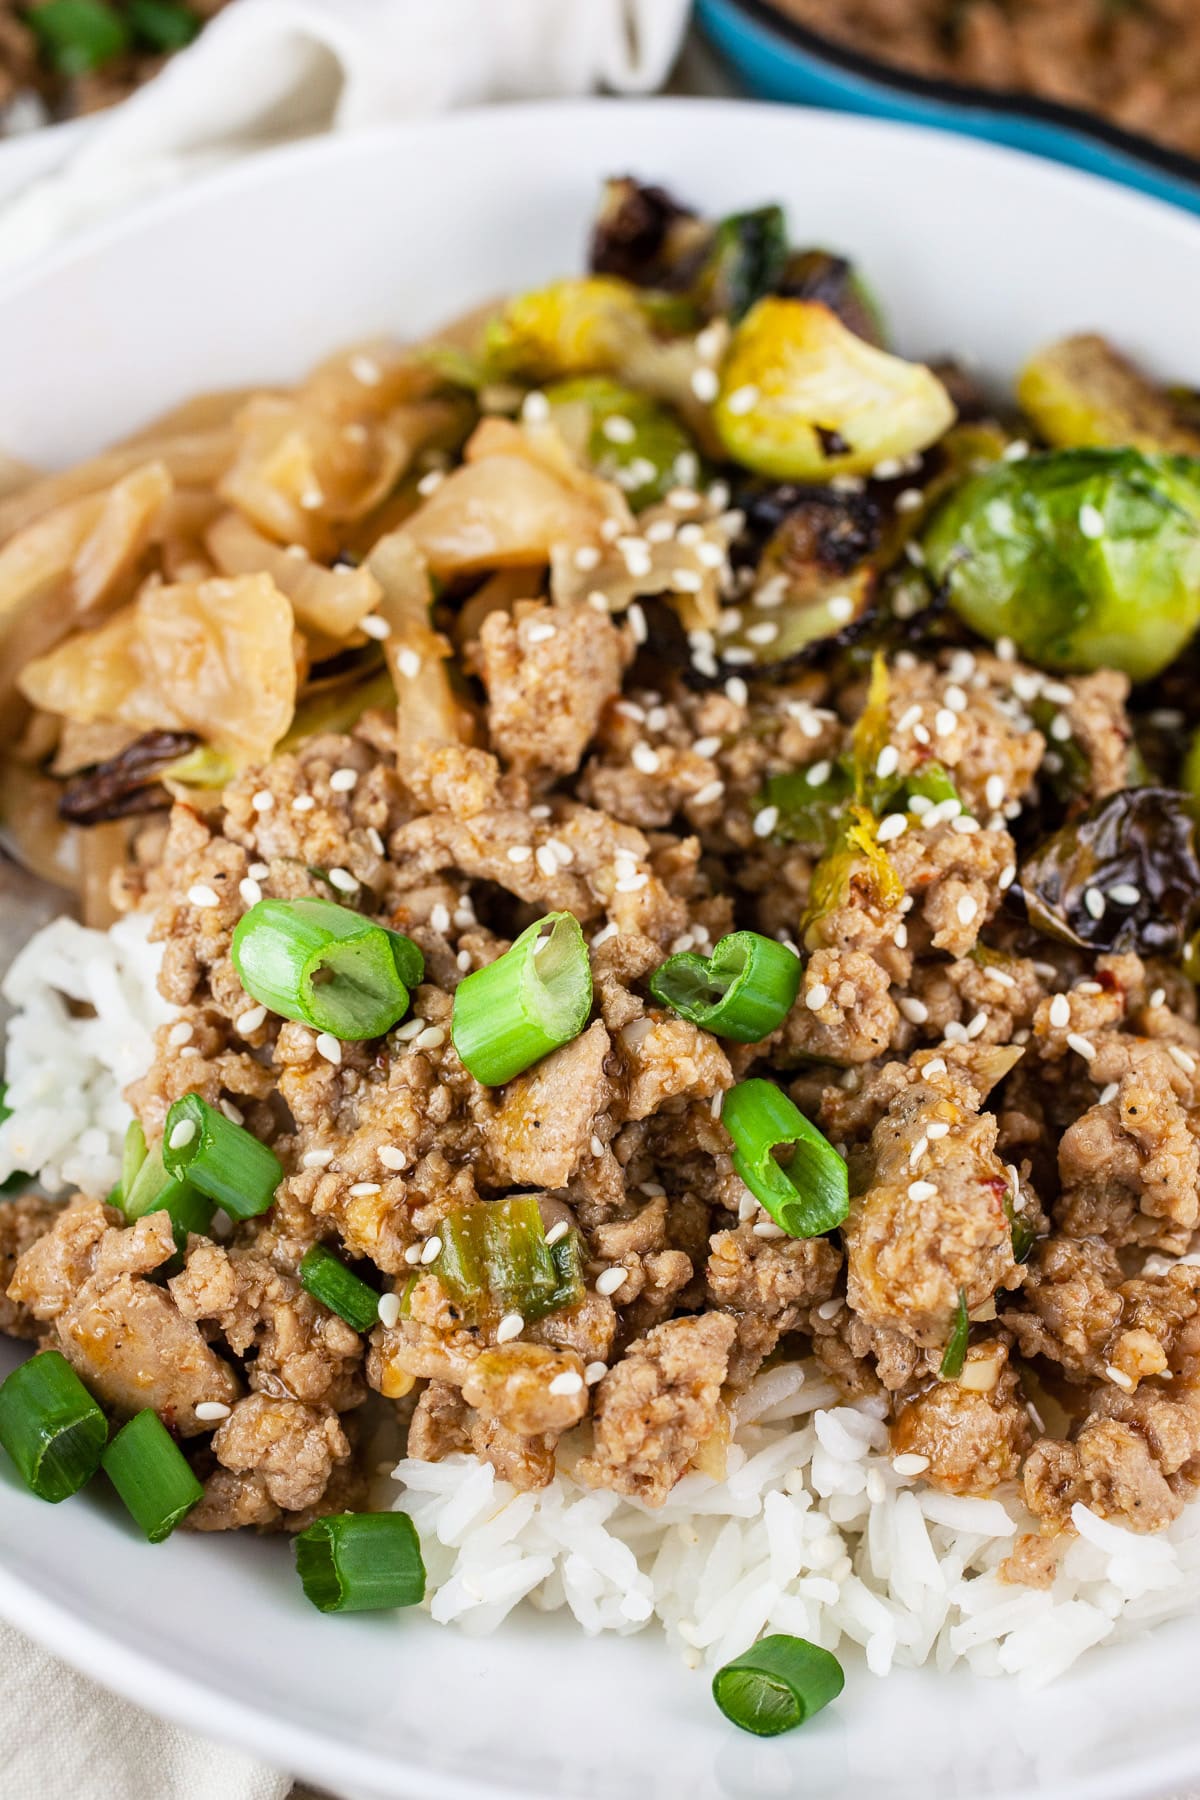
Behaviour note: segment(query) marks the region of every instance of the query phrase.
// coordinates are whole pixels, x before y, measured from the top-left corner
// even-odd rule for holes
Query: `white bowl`
[[[341,341],[374,331],[416,332],[492,293],[579,268],[597,184],[606,173],[634,171],[715,212],[776,197],[788,204],[794,236],[857,256],[881,297],[899,343],[913,353],[966,352],[992,377],[1007,378],[1030,348],[1067,329],[1105,330],[1160,371],[1200,384],[1200,228],[1183,214],[1041,162],[909,128],[761,106],[680,102],[570,104],[494,111],[271,153],[101,231],[0,288],[0,439],[7,451],[52,464],[92,450],[196,389],[292,376]],[[283,1542],[185,1535],[151,1550],[102,1493],[53,1509],[25,1494],[0,1458],[0,1612],[88,1673],[146,1706],[346,1792],[427,1800],[628,1800],[842,1799],[871,1791],[904,1800],[1139,1800],[1200,1778],[1200,1725],[1194,1693],[1200,1619],[1179,1622],[1136,1644],[1090,1654],[1068,1678],[1043,1693],[926,1671],[880,1682],[853,1668],[844,1700],[795,1736],[764,1744],[735,1732],[716,1714],[704,1675],[687,1672],[656,1635],[588,1641],[553,1617],[522,1619],[485,1641],[435,1626],[423,1615],[322,1618],[302,1600]]]

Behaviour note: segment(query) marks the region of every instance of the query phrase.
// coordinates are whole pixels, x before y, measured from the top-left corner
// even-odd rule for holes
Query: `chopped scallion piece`
[[[283,1174],[282,1164],[269,1148],[194,1092],[178,1098],[169,1109],[164,1130],[162,1157],[168,1173],[182,1179],[236,1219],[243,1220],[260,1215],[269,1209]]]
[[[733,1165],[737,1174],[775,1222],[791,1237],[806,1238],[823,1234],[841,1225],[849,1211],[848,1176],[846,1164],[820,1132],[776,1085],[760,1078],[737,1083],[726,1095],[721,1117],[734,1145]],[[785,1161],[777,1160],[775,1151],[791,1148]]]
[[[120,1191],[123,1198],[131,1193],[137,1177],[147,1158],[147,1144],[144,1130],[139,1121],[134,1119],[127,1128],[124,1142]]]
[[[171,1174],[165,1166],[163,1148],[159,1146],[145,1155],[132,1182],[126,1187],[123,1182],[119,1199],[114,1200],[130,1223],[155,1211],[165,1211],[170,1218],[178,1250],[185,1250],[189,1231],[204,1236],[210,1225],[215,1203],[199,1192],[188,1178]]]
[[[505,955],[465,978],[455,993],[451,1031],[458,1057],[477,1080],[490,1087],[503,1085],[555,1049],[577,1037],[585,1025],[592,1004],[592,981],[588,953],[578,921],[568,912],[549,913],[522,932]]]
[[[410,1516],[401,1512],[362,1514],[348,1513],[321,1518],[294,1538],[296,1567],[307,1598],[322,1612],[390,1609],[419,1603],[424,1596],[426,1576],[416,1529]]]
[[[23,21],[34,33],[42,55],[58,72],[67,77],[78,77],[99,69],[123,53],[129,46],[129,33],[125,21],[103,0],[45,0],[45,3],[23,9]]]
[[[265,899],[252,906],[241,918],[232,937],[231,957],[243,987],[256,1000],[278,1014],[349,1042],[382,1036],[403,1017],[409,1006],[411,989],[424,977],[424,959],[412,940],[334,902],[317,899]]]
[[[943,1380],[955,1380],[963,1371],[969,1339],[970,1323],[965,1290],[960,1288],[955,1324],[941,1362],[939,1372]]]
[[[155,1412],[149,1408],[139,1413],[116,1434],[101,1456],[101,1464],[133,1518],[151,1543],[162,1543],[203,1496],[204,1491],[183,1454]]]
[[[844,1673],[834,1654],[798,1637],[778,1633],[764,1638],[720,1669],[713,1678],[712,1695],[723,1714],[742,1729],[760,1736],[775,1736],[802,1724],[843,1692]]]
[[[529,1322],[559,1309],[579,1304],[584,1294],[578,1234],[572,1230],[548,1246],[536,1197],[526,1193],[492,1201],[470,1203],[452,1210],[438,1225],[443,1247],[431,1267],[465,1322],[473,1326],[492,1322],[507,1312],[518,1312]]]
[[[0,1441],[29,1488],[40,1498],[56,1504],[75,1493],[88,1481],[98,1468],[108,1432],[106,1418],[65,1358],[56,1350],[30,1357],[0,1384]]]
[[[357,1275],[323,1244],[314,1244],[304,1253],[299,1270],[301,1284],[307,1291],[359,1332],[368,1332],[377,1323],[380,1293]]]
[[[685,1019],[721,1037],[745,1043],[761,1042],[783,1022],[796,998],[803,968],[797,955],[783,945],[754,931],[743,931],[721,938],[708,959],[689,951],[670,957],[651,977],[649,985],[653,996]]]
[[[126,0],[126,12],[131,26],[138,40],[154,51],[168,53],[184,48],[199,33],[200,21],[190,8],[176,0]]]

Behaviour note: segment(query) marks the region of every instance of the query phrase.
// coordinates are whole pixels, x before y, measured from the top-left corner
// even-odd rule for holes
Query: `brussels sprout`
[[[785,215],[779,206],[774,205],[727,217],[717,224],[710,249],[698,276],[695,292],[699,301],[708,316],[724,316],[736,323],[763,297],[774,292],[787,264],[788,252]]]
[[[813,249],[790,254],[774,289],[781,297],[821,303],[833,311],[853,333],[880,348],[886,347],[887,337],[881,312],[873,294],[848,260],[824,250]]]
[[[1010,637],[1030,659],[1050,669],[1117,667],[1139,681],[1157,674],[1180,652],[1200,622],[1200,460],[1098,448],[1055,452],[999,465],[962,483],[936,513],[923,537],[926,566],[960,617],[984,638]]]
[[[619,484],[636,511],[659,501],[674,485],[694,486],[700,477],[700,463],[691,439],[677,419],[664,407],[634,389],[603,376],[589,376],[552,384],[545,389],[546,398],[569,442],[575,442],[574,420],[583,421],[580,447],[598,474]]]
[[[564,279],[512,298],[499,316],[488,323],[483,350],[490,378],[518,377],[533,381],[618,369],[632,342],[641,340],[649,329],[639,295],[627,282],[606,277]]]
[[[1045,933],[1091,951],[1136,951],[1144,955],[1178,956],[1200,921],[1200,860],[1197,853],[1196,824],[1187,796],[1175,790],[1148,787],[1122,790],[1099,801],[1044,842],[1021,866],[1018,880],[1009,891],[1009,906]]]
[[[72,776],[63,789],[57,810],[60,818],[72,824],[89,826],[169,808],[172,799],[159,780],[162,773],[195,750],[201,741],[194,733],[158,730],[141,734],[117,754]]]
[[[943,387],[927,368],[883,353],[852,333],[828,307],[814,302],[769,298],[759,301],[736,330],[724,365],[713,419],[727,454],[752,470],[784,480],[823,481],[838,473],[867,474],[883,460],[907,456],[932,444],[954,421],[953,407]]]
[[[1190,427],[1172,398],[1099,335],[1085,334],[1067,338],[1045,348],[1028,363],[1017,381],[1017,396],[1023,409],[1046,442],[1054,447],[1129,446],[1151,452],[1200,454],[1200,432]]]
[[[679,291],[690,287],[710,246],[711,227],[661,187],[640,184],[630,176],[606,181],[592,231],[590,266],[592,273],[615,276],[639,286]]]

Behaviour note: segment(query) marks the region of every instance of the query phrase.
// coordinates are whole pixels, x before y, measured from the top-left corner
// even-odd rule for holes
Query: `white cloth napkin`
[[[644,93],[661,86],[672,66],[686,27],[691,0],[237,0],[149,86],[88,129],[46,134],[44,172],[12,198],[7,181],[0,181],[0,266],[37,256],[74,232],[231,159],[289,138],[365,127],[476,103],[586,93],[597,88]],[[0,1795],[9,1800],[225,1800],[285,1800],[292,1778],[146,1714],[76,1674],[11,1628],[0,1623]]]
[[[64,159],[0,208],[0,267],[26,261],[71,233],[231,159],[296,136],[356,129],[475,103],[585,93],[600,88],[629,93],[654,91],[666,79],[683,37],[691,0],[237,0],[141,91],[81,134],[71,131],[43,134],[46,155]]]

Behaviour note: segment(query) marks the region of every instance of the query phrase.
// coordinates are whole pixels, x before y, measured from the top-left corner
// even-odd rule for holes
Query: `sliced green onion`
[[[243,1220],[260,1215],[269,1209],[283,1174],[282,1164],[270,1149],[194,1092],[177,1099],[168,1111],[161,1152],[167,1173],[182,1179],[236,1219]]]
[[[401,1512],[362,1514],[347,1513],[319,1519],[294,1538],[296,1567],[307,1598],[322,1612],[362,1611],[397,1608],[419,1603],[424,1598],[426,1576],[416,1529],[410,1516]]]
[[[578,1233],[570,1230],[548,1245],[536,1196],[524,1194],[493,1201],[476,1202],[450,1210],[437,1227],[443,1247],[431,1267],[465,1322],[473,1326],[489,1323],[506,1313],[517,1312],[528,1322],[581,1302],[584,1290]]]
[[[204,1491],[183,1454],[153,1409],[146,1409],[139,1413],[116,1434],[101,1456],[101,1464],[126,1507],[151,1543],[162,1543],[203,1496]]]
[[[312,1295],[359,1332],[368,1332],[377,1323],[380,1293],[355,1273],[323,1244],[314,1244],[304,1254],[299,1269],[301,1284]]]
[[[44,4],[29,7],[23,11],[23,20],[35,34],[43,57],[60,73],[69,77],[77,77],[99,69],[125,51],[129,44],[129,33],[124,21],[104,0],[47,0]]]
[[[672,956],[653,973],[649,984],[652,996],[687,1020],[717,1035],[744,1043],[761,1042],[783,1022],[796,999],[803,967],[797,955],[781,944],[753,931],[743,931],[721,938],[708,959],[689,951]]]
[[[157,1211],[165,1211],[170,1218],[177,1248],[185,1251],[189,1233],[207,1235],[214,1209],[214,1202],[199,1192],[188,1178],[170,1173],[165,1165],[163,1147],[159,1146],[146,1154],[134,1178],[127,1188],[123,1186],[120,1198],[115,1201],[129,1223]]]
[[[969,1341],[970,1323],[965,1290],[959,1288],[956,1321],[941,1362],[939,1372],[942,1379],[956,1380],[963,1370]]]
[[[123,1197],[130,1194],[137,1177],[147,1158],[147,1144],[144,1129],[135,1117],[127,1128],[124,1142],[120,1183],[120,1192]]]
[[[566,911],[548,914],[523,931],[506,954],[466,978],[455,992],[451,1031],[457,1055],[472,1075],[485,1086],[501,1086],[553,1050],[577,1037],[586,1023],[592,1002],[592,980],[587,948],[577,919]]]
[[[799,1726],[840,1695],[844,1686],[844,1673],[834,1654],[798,1637],[778,1633],[758,1640],[751,1648],[721,1668],[713,1678],[712,1695],[723,1714],[741,1729],[763,1737],[774,1736]]]
[[[40,1498],[55,1504],[74,1494],[88,1481],[98,1468],[108,1432],[106,1418],[65,1358],[55,1350],[31,1357],[0,1383],[0,1441],[29,1488]]]
[[[726,1095],[721,1117],[734,1145],[733,1166],[738,1175],[771,1217],[790,1236],[802,1239],[824,1234],[844,1222],[849,1210],[847,1166],[823,1135],[776,1085],[761,1078],[738,1083]],[[776,1160],[775,1151],[791,1146],[791,1152],[785,1161]]]
[[[843,762],[814,765],[770,776],[754,804],[754,811],[776,808],[778,817],[771,835],[776,841],[797,841],[829,849],[833,846],[838,821],[845,802],[854,791],[853,778]],[[814,770],[823,777],[817,783],[810,778]]]
[[[199,33],[200,21],[189,7],[174,0],[126,0],[126,12],[131,26],[138,39],[152,49],[161,53],[169,53],[185,47]]]
[[[417,945],[404,935],[392,931],[335,902],[318,899],[266,899],[252,906],[239,921],[232,939],[231,956],[242,986],[254,999],[279,1014],[350,1042],[381,1036],[403,1017],[410,1003],[410,991],[424,976],[424,959]]]

